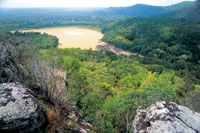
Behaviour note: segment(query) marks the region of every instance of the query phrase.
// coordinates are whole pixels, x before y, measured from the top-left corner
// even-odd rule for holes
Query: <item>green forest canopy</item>
[[[57,61],[60,69],[67,71],[69,78],[69,86],[66,91],[70,91],[73,99],[79,111],[84,115],[84,119],[91,123],[97,128],[99,132],[125,132],[129,131],[137,108],[143,105],[148,105],[157,101],[174,101],[181,104],[185,104],[196,111],[200,111],[198,104],[193,102],[199,99],[200,89],[200,47],[199,36],[200,38],[198,8],[189,8],[188,4],[178,6],[180,10],[175,10],[171,7],[167,7],[172,11],[165,13],[164,17],[156,16],[145,18],[106,16],[96,16],[59,13],[58,17],[56,11],[49,16],[49,13],[36,15],[32,13],[31,17],[27,17],[27,14],[16,14],[20,16],[12,15],[8,17],[3,16],[0,22],[0,29],[14,30],[32,28],[55,26],[64,26],[75,25],[88,26],[98,28],[105,34],[103,40],[118,47],[132,52],[136,52],[145,56],[145,58],[138,58],[134,56],[128,57],[124,55],[118,56],[111,52],[105,52],[75,49],[60,49],[56,48],[58,44],[58,38],[46,34],[34,33],[22,33],[16,32],[12,34],[6,31],[1,30],[0,39],[6,42],[12,40],[11,44],[15,46],[26,45],[34,47],[42,58],[51,62]],[[195,19],[190,19],[190,13],[194,13]],[[175,13],[173,17],[168,16]],[[183,10],[186,6],[188,10]]]

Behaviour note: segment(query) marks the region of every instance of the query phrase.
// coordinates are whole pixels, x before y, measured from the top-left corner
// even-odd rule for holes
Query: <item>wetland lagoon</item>
[[[59,43],[58,47],[61,48],[75,48],[86,49],[90,49],[96,50],[96,46],[98,45],[102,45],[105,43],[101,41],[101,40],[104,35],[99,31],[91,29],[79,27],[53,27],[49,28],[45,28],[26,30],[22,30],[19,32],[35,32],[46,33],[55,36],[59,39]]]

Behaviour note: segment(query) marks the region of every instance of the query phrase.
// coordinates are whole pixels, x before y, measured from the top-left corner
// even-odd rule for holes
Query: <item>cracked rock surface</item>
[[[13,57],[11,53],[6,45],[2,43],[2,42],[0,37],[0,83],[4,83],[7,82],[5,83],[16,81],[19,77],[19,72],[17,68],[16,64]]]
[[[27,133],[39,131],[37,130],[45,123],[46,119],[45,113],[42,108],[38,103],[36,99],[31,95],[27,88],[23,87],[20,83],[2,83],[4,84],[0,84],[0,132],[16,132],[14,133],[23,132],[27,132]]]
[[[186,107],[177,104],[172,102],[166,103],[168,102],[156,102],[158,103],[154,104],[147,108],[140,108],[137,110],[137,114],[133,122],[133,129],[134,133],[200,133],[200,114],[193,111]]]

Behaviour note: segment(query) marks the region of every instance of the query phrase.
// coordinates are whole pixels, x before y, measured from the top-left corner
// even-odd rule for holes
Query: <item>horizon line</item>
[[[29,9],[33,8],[37,9],[38,8],[44,8],[42,9],[47,8],[58,8],[56,9],[60,8],[64,8],[67,9],[65,8],[72,9],[95,9],[100,8],[98,9],[103,8],[113,8],[117,7],[115,8],[120,7],[129,7],[137,5],[144,5],[153,6],[162,7],[166,7],[174,5],[185,2],[196,2],[194,1],[185,1],[181,2],[174,4],[164,6],[160,5],[152,5],[148,4],[138,3],[128,6],[113,6],[103,7],[105,6],[99,7],[52,7],[54,6],[50,7],[2,7],[0,5],[0,8],[9,9],[28,9],[29,8]]]

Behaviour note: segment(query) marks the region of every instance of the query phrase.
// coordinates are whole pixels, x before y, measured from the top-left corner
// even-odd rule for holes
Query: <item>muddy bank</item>
[[[118,55],[122,55],[121,54],[129,56],[133,55],[137,56],[141,58],[145,57],[144,56],[136,53],[132,53],[127,51],[122,50],[121,48],[117,48],[116,46],[109,44],[103,44],[101,45],[97,45],[96,49],[100,51],[104,51],[102,52],[106,51],[110,51]]]

